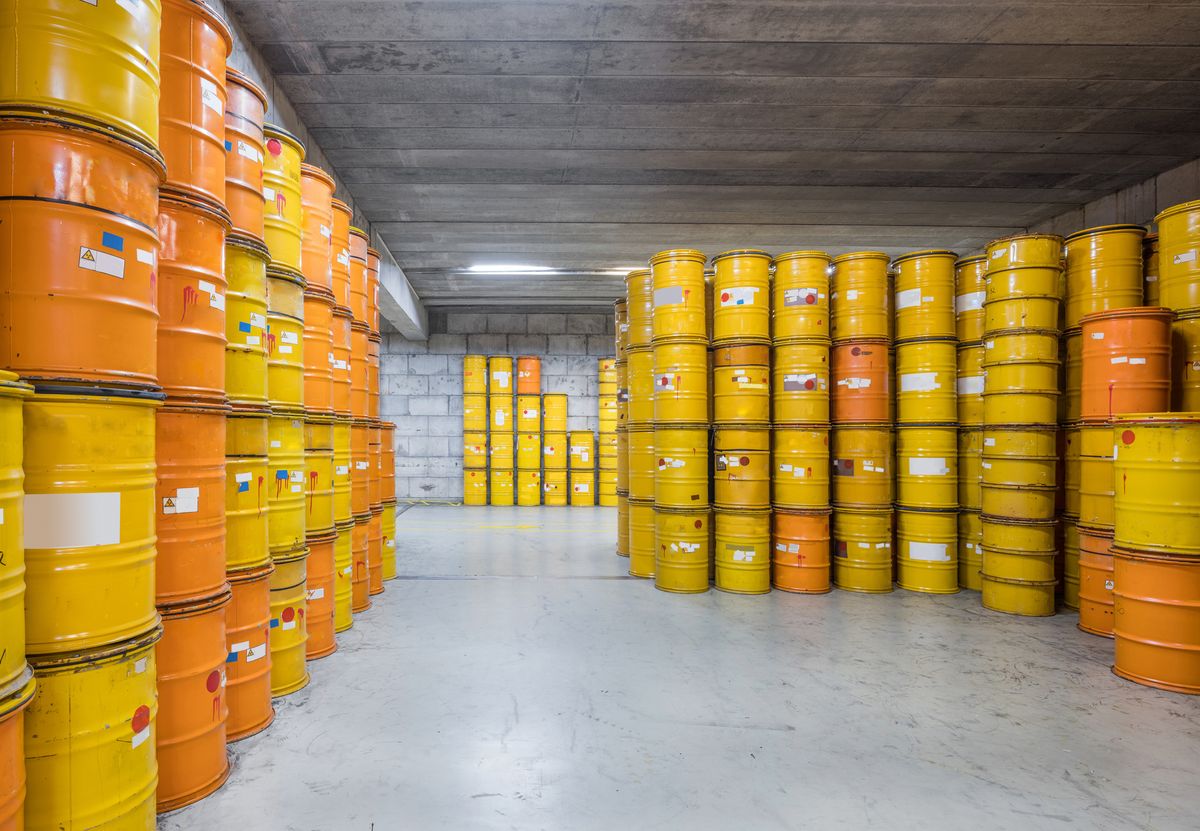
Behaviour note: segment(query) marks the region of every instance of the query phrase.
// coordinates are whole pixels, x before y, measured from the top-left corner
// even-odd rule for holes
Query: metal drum
[[[976,343],[959,343],[957,350],[957,371],[956,382],[957,404],[957,421],[962,426],[974,426],[983,424],[983,395],[985,385],[983,363],[984,350],[982,342]]]
[[[31,668],[23,668],[22,672],[10,682],[0,688],[0,766],[7,772],[0,784],[0,827],[10,831],[24,828],[24,805],[26,793],[24,742],[25,710],[35,695],[36,687]]]
[[[688,509],[709,503],[709,466],[707,425],[657,427],[653,435],[654,451],[657,457],[657,470],[654,483],[654,500],[657,507]]]
[[[1078,421],[1082,416],[1083,339],[1081,332],[1066,333],[1062,339],[1061,349],[1064,354],[1063,393],[1060,405],[1062,421],[1069,422]]]
[[[1063,515],[1060,519],[1060,528],[1063,538],[1063,593],[1062,602],[1064,607],[1073,610],[1078,610],[1080,603],[1079,591],[1080,587],[1080,529],[1070,517]]]
[[[262,190],[265,144],[263,126],[268,104],[265,92],[247,76],[228,66],[225,77],[227,98],[224,117],[225,131],[224,203],[229,213],[234,231],[264,245],[264,216],[265,202]]]
[[[886,593],[893,591],[892,525],[894,515],[890,508],[870,511],[835,508],[833,515],[833,582],[837,588],[848,591],[867,593]]]
[[[370,346],[369,337],[370,333],[364,324],[357,320],[351,322],[350,391],[350,412],[355,419],[365,419],[369,417],[370,405],[370,388],[371,384],[368,354]]]
[[[887,342],[883,340],[845,342],[837,344],[832,350],[832,420],[836,423],[846,422],[865,423],[885,423],[890,421],[890,404],[891,358]]]
[[[1080,429],[1078,509],[1080,524],[1093,529],[1113,530],[1115,519],[1115,472],[1114,463],[1117,449],[1113,444],[1113,429],[1108,423],[1096,424],[1081,424]]]
[[[304,146],[298,138],[279,126],[266,124],[264,130],[266,152],[264,160],[263,191],[265,201],[264,240],[272,256],[271,267],[277,270],[288,272],[298,278],[302,276],[302,228],[303,216],[301,182],[301,168],[305,155]]]
[[[655,528],[654,538],[655,558],[653,573],[656,587],[661,590],[674,593],[700,593],[709,591],[710,536],[712,517],[707,507],[698,510],[677,511],[661,508],[653,508]]]
[[[271,256],[264,246],[246,237],[232,235],[226,238],[225,248],[226,306],[224,318],[225,336],[224,387],[230,402],[266,407],[268,400],[267,351],[267,287],[266,266]]]
[[[568,408],[567,404],[568,398],[565,394],[548,394],[542,395],[543,419],[543,429],[545,433],[565,433],[567,429],[567,414]]]
[[[0,560],[0,698],[4,698],[4,691],[25,672],[25,572],[23,510],[24,495],[23,448],[23,400],[32,395],[32,388],[17,381],[15,374],[0,371],[0,517],[0,550],[5,554]],[[0,827],[3,827],[4,815],[0,812]],[[0,712],[6,708],[0,702]]]
[[[982,561],[982,523],[979,511],[960,510],[958,516],[958,579],[960,588],[980,592],[982,583],[980,572]]]
[[[337,308],[344,311],[352,317],[350,287],[351,273],[350,242],[350,231],[352,220],[352,211],[346,203],[334,197],[331,202],[333,220],[331,241],[332,253],[332,287]]]
[[[518,395],[526,395],[539,396],[541,392],[541,363],[540,358],[529,356],[518,356],[517,361],[517,370],[516,391]]]
[[[1104,637],[1113,637],[1113,618],[1114,614],[1112,534],[1077,526],[1077,561],[1079,622],[1077,627],[1084,631]]]
[[[1172,399],[1172,410],[1178,412],[1191,412],[1200,411],[1200,315],[1177,318],[1172,324],[1172,373],[1171,377]]]
[[[359,228],[350,225],[349,232],[349,251],[348,304],[356,324],[369,331],[367,287],[368,279],[367,271],[370,246],[366,232]]]
[[[564,468],[557,470],[545,470],[543,474],[543,505],[557,507],[563,507],[567,505],[568,497],[568,483],[567,472]]]
[[[985,608],[1025,616],[1040,616],[1053,615],[1055,608],[1054,590],[1056,585],[1055,562],[1057,554],[1056,525],[1054,520],[1026,521],[990,516],[985,511],[982,520],[982,543],[983,559],[981,568],[983,601]]]
[[[723,510],[765,510],[771,507],[771,432],[764,426],[758,428],[726,425],[715,427],[713,445],[713,506]]]
[[[1154,219],[1158,227],[1159,247],[1159,301],[1162,306],[1181,312],[1200,309],[1200,201],[1192,201],[1173,206],[1159,213]]]
[[[463,357],[463,395],[486,395],[488,387],[487,366],[487,357],[482,355],[468,354]]]
[[[656,511],[652,502],[631,499],[629,503],[629,535],[630,541],[629,574],[634,577],[653,578],[655,574],[657,545],[656,541],[657,525]]]
[[[632,501],[652,501],[654,497],[654,481],[659,462],[654,447],[654,432],[652,428],[636,427],[629,430],[627,435],[629,447],[629,496]]]
[[[628,558],[630,541],[629,534],[629,505],[627,496],[619,491],[617,506],[618,510],[616,555]]]
[[[1063,499],[1063,513],[1078,518],[1080,511],[1081,457],[1081,432],[1079,426],[1074,424],[1067,424],[1060,428],[1061,446],[1062,481]]]
[[[590,431],[573,431],[569,434],[570,448],[570,469],[588,470],[595,468],[595,443],[594,434]]]
[[[537,506],[541,504],[542,494],[541,471],[536,470],[518,470],[515,475],[516,504],[520,506]]]
[[[989,276],[992,272],[1010,268],[1030,266],[1058,265],[1062,259],[1063,238],[1057,235],[1043,234],[1019,234],[992,241],[986,246],[985,253],[987,259]]]
[[[537,434],[541,432],[541,406],[540,397],[536,395],[518,395],[516,401],[516,428],[518,433]]]
[[[532,471],[541,470],[542,446],[541,433],[518,433],[516,439],[516,468],[520,470]],[[477,454],[477,450],[481,449],[479,444],[465,446],[464,464],[471,467],[486,466],[486,458],[481,458],[481,454]],[[466,434],[476,439],[482,434]]]
[[[775,509],[772,516],[772,584],[774,588],[794,593],[821,594],[831,591],[830,534],[830,522],[831,510],[797,511]]]
[[[1116,440],[1115,481],[1121,485],[1115,489],[1115,545],[1124,549],[1179,556],[1200,556],[1200,530],[1195,519],[1200,513],[1200,417],[1189,413],[1162,413],[1117,418],[1114,422]]]
[[[383,503],[382,525],[383,543],[381,573],[384,582],[396,579],[398,575],[397,563],[396,512],[397,500],[393,497]]]
[[[957,348],[954,341],[915,340],[898,346],[896,369],[897,386],[896,399],[897,423],[943,424],[956,422],[958,412],[957,373]]]
[[[1143,265],[1143,305],[1150,306],[1157,306],[1161,305],[1159,297],[1159,260],[1160,258],[1158,233],[1148,233],[1143,239],[1143,249],[1142,253]]]
[[[832,260],[833,272],[831,298],[832,313],[831,322],[831,336],[836,341],[875,339],[891,340],[891,301],[888,276],[889,256],[880,252],[857,252],[838,256]]]
[[[335,467],[334,426],[333,417],[309,416],[304,421],[305,432],[304,453],[307,491],[305,520],[307,537],[314,537],[331,531],[335,525],[334,494]]]
[[[334,307],[331,295],[309,290],[304,292],[303,355],[303,399],[306,412],[332,414],[335,409],[334,405],[333,318]]]
[[[351,608],[354,615],[366,611],[372,604],[369,593],[369,527],[370,518],[369,514],[355,517],[351,535],[352,573],[351,578],[352,600]]]
[[[829,428],[825,427],[776,424],[773,431],[772,480],[773,503],[776,508],[808,511],[826,509],[830,503],[830,473]]]
[[[301,164],[302,231],[302,272],[309,289],[324,290],[319,293],[329,295],[330,305],[334,305],[332,268],[333,264],[333,214],[332,199],[336,184],[329,174],[315,165]]]
[[[955,306],[955,264],[958,256],[953,252],[944,250],[929,250],[907,254],[893,261],[892,266],[895,273],[895,338],[898,343],[920,339],[945,339],[953,341],[957,336]]]
[[[366,283],[367,315],[366,321],[372,333],[379,333],[379,315],[378,298],[380,281],[379,276],[381,257],[380,252],[373,248],[368,248],[367,255],[367,263],[365,271]]]
[[[463,428],[465,432],[480,433],[486,433],[488,425],[488,414],[487,397],[483,395],[468,394],[463,396]]]
[[[837,507],[870,510],[890,509],[893,499],[893,479],[891,469],[893,457],[893,437],[891,429],[885,426],[851,426],[837,425],[832,432],[832,466],[833,477],[832,502]]]
[[[370,332],[368,336],[367,355],[367,417],[378,420],[380,404],[380,362],[381,336],[376,332]]]
[[[492,469],[490,475],[490,504],[496,506],[514,506],[514,472],[510,469],[504,470]]]
[[[226,736],[229,743],[257,734],[270,725],[274,718],[270,684],[270,663],[268,647],[271,617],[269,580],[275,566],[269,563],[260,567],[230,572],[228,578],[232,595],[225,612],[226,619],[225,634],[227,654],[225,661],[226,684],[225,695],[227,705]]]
[[[271,692],[273,697],[282,697],[298,691],[309,683],[309,675],[306,664],[307,625],[306,602],[306,562],[309,549],[302,547],[274,559],[275,569],[269,578],[271,615],[269,643],[271,666]]]
[[[354,562],[352,546],[353,529],[356,523],[352,520],[344,523],[339,522],[335,529],[334,560],[335,569],[334,582],[334,628],[336,634],[353,628],[353,568]],[[484,491],[484,503],[486,503],[486,481]]]
[[[896,542],[897,584],[904,589],[921,593],[946,594],[958,592],[958,516],[956,511],[928,511],[896,510]]]
[[[896,430],[896,507],[927,510],[955,510],[958,506],[958,430],[952,426],[923,426],[919,427],[902,427]]]
[[[384,589],[382,578],[382,505],[377,508],[373,507],[368,525],[368,593],[373,596],[382,593]]]
[[[627,294],[628,333],[627,338],[627,353],[649,349],[653,336],[653,294],[654,290],[652,272],[648,269],[638,269],[628,273],[625,279]]]
[[[472,469],[468,468],[463,471],[464,481],[464,505],[473,506],[480,506],[488,504],[487,498],[488,486],[488,473],[486,469]]]
[[[652,424],[654,417],[655,378],[654,369],[654,351],[629,352],[627,370],[629,382],[628,424]],[[545,395],[544,400],[548,417],[550,410],[550,399],[557,396]],[[563,430],[565,430],[565,403],[563,414]],[[561,396],[564,402],[566,396]]]
[[[1143,267],[1142,254],[1145,229],[1139,225],[1109,225],[1077,231],[1065,238],[1066,278],[1066,304],[1065,329],[1077,328],[1085,316],[1099,312],[1141,306],[1143,301]]]
[[[1100,312],[1082,317],[1081,415],[1083,419],[1104,419],[1123,414],[1165,412],[1170,408],[1171,363],[1171,323],[1175,313],[1166,308],[1132,308]]]
[[[513,359],[509,356],[489,356],[488,361],[490,392],[492,396],[502,395],[510,398],[514,392],[514,372]]]
[[[569,472],[570,494],[569,499],[571,507],[589,507],[596,504],[595,482],[596,477],[594,469],[581,470],[573,469]]]
[[[267,488],[269,547],[273,556],[292,551],[303,545],[305,537],[306,485],[304,450],[304,424],[302,414],[273,412],[268,419],[268,481]]]
[[[278,409],[301,409],[304,403],[303,383],[304,371],[302,339],[304,330],[304,292],[301,278],[268,269],[268,297],[267,370],[268,382],[268,398],[272,407]]]
[[[333,437],[333,509],[335,525],[350,522],[353,516],[352,503],[352,432],[353,428],[351,420],[337,417],[333,421],[332,433]]]
[[[619,298],[614,302],[615,346],[615,354],[618,362],[625,358],[628,345],[629,329],[628,304],[624,298]]]
[[[1062,270],[1057,263],[1051,265],[1018,267],[999,270],[989,270],[986,285],[986,298],[984,302],[984,327],[987,332],[1015,329],[1034,329],[1053,330],[1059,328]]]
[[[268,484],[269,462],[268,416],[267,412],[234,411],[226,415],[225,499],[226,513],[225,570],[230,572],[261,567],[270,560],[268,521]]]
[[[772,377],[772,421],[776,423],[794,423],[826,424],[830,419],[830,347],[820,342],[805,342],[779,346],[774,349]]]
[[[332,373],[333,381],[332,404],[336,415],[348,417],[352,415],[353,382],[352,377],[353,323],[349,310],[335,305],[332,323]]]
[[[1114,673],[1141,684],[1181,693],[1200,694],[1200,558],[1182,558],[1114,548]]]
[[[545,432],[542,437],[542,469],[547,470],[566,470],[569,464],[569,446],[566,432],[555,433]]]
[[[796,251],[778,255],[774,261],[772,324],[772,337],[775,345],[808,340],[827,341],[830,337],[830,304],[829,295],[831,259],[827,253],[816,251]]]
[[[767,594],[771,587],[771,511],[736,511],[716,510],[714,514],[714,535],[715,587],[722,591],[740,594]]]
[[[958,502],[960,508],[978,511],[981,507],[983,429],[959,429],[958,434]]]
[[[772,258],[766,252],[754,249],[738,249],[717,254],[712,260],[715,271],[713,282],[712,341],[714,345],[731,344],[771,344],[770,310],[771,306],[770,267]]]
[[[702,343],[678,343],[656,343],[653,350],[654,360],[654,420],[656,424],[688,424],[708,421],[709,394],[708,383],[709,374],[707,347]]]
[[[672,342],[694,342],[707,343],[704,267],[706,259],[703,253],[687,248],[658,252],[650,260],[653,283],[652,336],[653,343]]]
[[[712,387],[713,423],[748,424],[768,424],[770,420],[770,347],[751,345],[720,347],[713,350]]]
[[[959,343],[968,343],[981,340],[985,334],[983,306],[986,295],[987,258],[983,255],[961,258],[955,264],[955,296],[954,305],[956,320],[956,335]]]
[[[351,513],[355,518],[367,515],[370,509],[369,496],[370,463],[369,452],[369,422],[362,420],[354,420],[351,426],[350,448],[351,462]]]

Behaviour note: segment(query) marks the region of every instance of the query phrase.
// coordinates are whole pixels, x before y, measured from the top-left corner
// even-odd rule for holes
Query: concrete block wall
[[[598,430],[598,388],[597,359],[614,355],[614,321],[611,311],[590,313],[451,312],[431,314],[429,341],[411,341],[398,334],[387,334],[381,350],[381,417],[396,423],[397,499],[457,501],[462,499],[462,357],[467,354],[535,355],[541,358],[542,392],[568,394],[568,430]]]

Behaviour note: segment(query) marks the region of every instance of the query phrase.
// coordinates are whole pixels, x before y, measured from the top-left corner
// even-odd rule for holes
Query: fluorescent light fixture
[[[490,264],[488,265],[471,265],[467,270],[472,273],[493,274],[522,274],[527,273],[550,272],[555,271],[553,267],[514,264]]]

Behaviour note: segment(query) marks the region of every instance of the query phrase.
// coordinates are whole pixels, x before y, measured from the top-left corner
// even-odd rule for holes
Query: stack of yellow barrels
[[[775,588],[797,593],[826,593],[831,587],[830,538],[830,445],[829,360],[830,342],[830,256],[821,251],[794,251],[777,256],[774,262],[772,324],[774,363],[772,395],[772,483],[773,525],[772,582]]]
[[[771,591],[771,435],[770,392],[771,304],[770,255],[760,250],[742,249],[725,252],[713,257],[712,304],[712,363],[713,483],[712,487],[715,583],[719,590],[744,594],[761,594]],[[658,580],[661,588],[670,575],[660,570]],[[707,589],[706,579],[697,588]]]
[[[381,437],[381,471],[382,529],[381,580],[388,581],[395,579],[398,575],[398,565],[397,560],[398,548],[396,535],[397,507],[395,460],[396,424],[389,421],[382,421],[380,425]]]
[[[568,395],[559,393],[546,393],[542,398],[543,431],[542,436],[543,474],[543,499],[546,506],[561,507],[568,505],[568,470],[570,458],[567,429]]]
[[[988,268],[986,281],[984,359],[985,379],[982,460],[982,603],[986,608],[1018,615],[1053,615],[1055,610],[1056,563],[1057,426],[1059,386],[1059,308],[1062,296],[1061,237],[1028,233],[991,242],[986,249]]]
[[[350,254],[352,213],[347,203],[332,198],[331,252],[331,281],[334,303],[332,320],[333,436],[334,584],[334,633],[346,631],[353,626],[353,588],[354,566],[353,545],[356,526],[353,507],[354,482],[357,478],[352,450],[355,412],[358,397],[355,393],[353,374],[356,367],[353,357],[354,335],[351,287],[351,261]]]
[[[599,505],[614,508],[617,504],[618,395],[619,383],[619,373],[615,358],[600,358],[598,362],[598,441],[596,496]]]
[[[832,261],[831,334],[833,339],[831,396],[832,426],[833,582],[839,589],[871,593],[890,593],[893,582],[892,530],[893,526],[893,449],[890,346],[892,333],[891,294],[887,255],[879,252],[858,252],[839,256]]]
[[[512,506],[514,502],[514,463],[515,459],[514,432],[514,394],[515,382],[513,357],[496,355],[488,358],[489,395],[488,400],[488,443],[490,504],[496,506]]]
[[[656,465],[654,480],[655,565],[652,570],[658,588],[678,592],[707,592],[710,570],[708,328],[706,316],[705,255],[689,248],[661,251],[650,259],[652,286],[651,340],[653,364],[653,454]],[[730,562],[735,550],[742,551],[733,541],[740,529],[734,522],[725,529],[731,545]],[[631,550],[631,574],[646,577],[644,560],[633,561]],[[634,344],[632,322],[635,299],[632,285],[629,300],[631,311],[631,350]],[[639,536],[638,520],[631,509],[631,537]],[[630,280],[639,283],[635,271]],[[635,452],[631,434],[631,455]]]
[[[539,506],[542,502],[542,438],[541,363],[539,358],[531,356],[522,356],[517,358],[516,401],[516,462],[515,487],[517,504],[523,506]]]
[[[616,552],[618,556],[629,557],[628,500],[628,418],[629,392],[628,361],[626,353],[629,330],[627,303],[625,299],[617,299],[614,304],[615,341],[614,348],[617,382],[616,473],[615,494],[617,509],[617,535]]]
[[[470,506],[480,506],[488,504],[488,406],[487,401],[488,377],[486,356],[467,354],[463,360],[463,407],[462,424],[463,430],[464,504]]]
[[[982,537],[981,507],[984,373],[983,356],[985,282],[988,262],[983,254],[959,259],[955,264],[955,306],[957,351],[958,485],[958,583],[960,588],[981,591]]]
[[[895,285],[896,399],[896,544],[897,584],[903,589],[926,593],[942,594],[958,592],[958,400],[957,387],[956,254],[943,250],[920,251],[897,258],[893,264]]]
[[[569,503],[571,507],[587,507],[596,505],[595,485],[596,481],[596,441],[595,434],[589,430],[573,431],[568,432],[569,454]]]
[[[629,575],[648,579],[654,576],[656,559],[654,497],[655,479],[658,466],[654,450],[654,412],[655,398],[654,353],[652,348],[653,326],[653,283],[651,271],[647,269],[630,271],[626,278],[626,300],[627,328],[624,353],[627,364],[628,396],[626,425],[628,480],[627,536],[629,540]]]
[[[1177,314],[1173,323],[1172,410],[1178,412],[1200,412],[1200,287],[1200,200],[1171,206],[1154,218],[1160,230],[1147,247],[1145,266],[1146,304],[1167,307]]]

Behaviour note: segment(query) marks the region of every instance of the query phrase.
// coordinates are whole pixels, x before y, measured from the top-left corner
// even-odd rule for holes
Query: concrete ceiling
[[[528,303],[593,305],[621,293],[621,278],[605,271],[636,265],[661,248],[688,246],[713,254],[731,248],[906,251],[937,246],[966,251],[1200,155],[1200,3],[1103,0],[718,0],[712,2],[547,0],[402,2],[398,0],[227,0],[322,147],[428,307]],[[556,269],[548,275],[495,275],[466,271],[486,264],[524,264]]]

